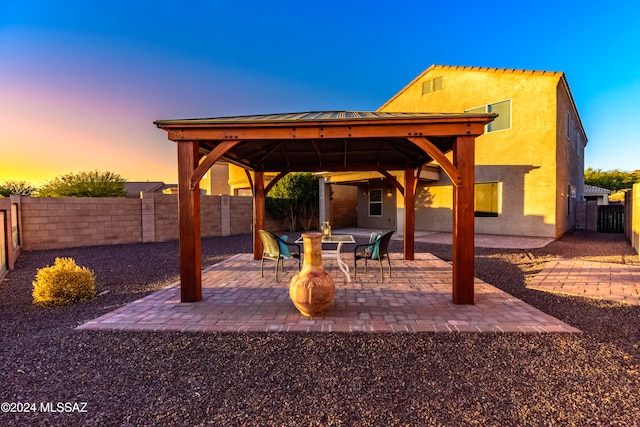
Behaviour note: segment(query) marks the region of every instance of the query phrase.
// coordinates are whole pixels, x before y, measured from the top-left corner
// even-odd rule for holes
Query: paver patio
[[[550,262],[527,286],[527,288],[550,292],[625,303],[632,305],[640,305],[640,266],[633,265],[606,263],[577,260],[556,260]]]
[[[348,283],[334,260],[325,260],[325,268],[332,276],[336,286],[335,297],[328,311],[322,317],[308,318],[301,316],[289,299],[288,288],[290,279],[297,271],[297,261],[286,261],[286,272],[275,282],[272,262],[265,265],[265,278],[260,278],[260,261],[253,260],[252,254],[239,254],[202,271],[203,300],[193,303],[180,303],[179,285],[175,285],[155,292],[103,316],[79,326],[78,329],[158,330],[205,332],[427,332],[522,333],[580,333],[577,329],[476,278],[474,305],[457,305],[452,303],[451,264],[429,254],[417,254],[414,261],[404,261],[401,254],[392,254],[392,277],[381,282],[377,261],[370,262],[368,273],[364,274],[360,262],[357,280]]]

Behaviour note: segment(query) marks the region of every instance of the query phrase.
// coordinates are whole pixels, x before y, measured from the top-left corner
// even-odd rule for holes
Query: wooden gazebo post
[[[179,250],[180,260],[181,302],[196,302],[202,300],[201,271],[201,229],[200,206],[200,189],[197,184],[193,189],[191,183],[192,175],[198,166],[199,156],[199,143],[195,141],[181,141],[177,143],[178,149],[178,187],[179,193],[178,197],[179,221]]]
[[[414,260],[414,247],[415,225],[415,187],[414,182],[415,180],[414,169],[408,167],[405,171],[404,200],[404,260]]]
[[[452,299],[455,304],[474,304],[474,188],[475,184],[474,167],[475,138],[467,136],[458,136],[453,147],[453,164],[459,172],[460,178],[460,185],[453,185],[453,271],[453,295]]]
[[[260,171],[254,171],[254,213],[253,236],[254,261],[262,258],[263,249],[262,242],[257,231],[265,228],[265,199],[264,176],[264,172]]]

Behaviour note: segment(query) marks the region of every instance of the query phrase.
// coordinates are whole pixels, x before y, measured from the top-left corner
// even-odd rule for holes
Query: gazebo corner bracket
[[[437,161],[456,187],[460,187],[462,184],[462,177],[457,167],[430,141],[426,137],[407,137],[406,139],[410,141],[431,156],[433,159]]]
[[[198,186],[201,179],[213,165],[218,160],[229,150],[239,144],[242,140],[224,140],[219,143],[200,163],[191,175],[189,185],[190,190],[195,190]]]

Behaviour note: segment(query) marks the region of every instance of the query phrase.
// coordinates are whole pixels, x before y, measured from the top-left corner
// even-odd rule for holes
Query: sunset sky
[[[600,2],[538,0],[534,2],[427,1],[360,1],[320,2],[290,1],[235,1],[0,0],[0,180],[25,180],[35,185],[70,172],[97,170],[117,172],[129,181],[159,180],[174,184],[177,178],[175,144],[153,125],[153,120],[320,110],[375,110],[431,64],[565,71],[589,140],[585,157],[585,167],[629,170],[640,169],[640,137],[634,126],[640,121],[640,5],[636,0]]]

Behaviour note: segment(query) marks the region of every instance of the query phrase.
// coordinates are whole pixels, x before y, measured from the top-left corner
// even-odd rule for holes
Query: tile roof
[[[584,193],[595,194],[595,193],[602,194],[602,193],[606,194],[610,194],[611,190],[595,186],[585,184],[584,187]]]

